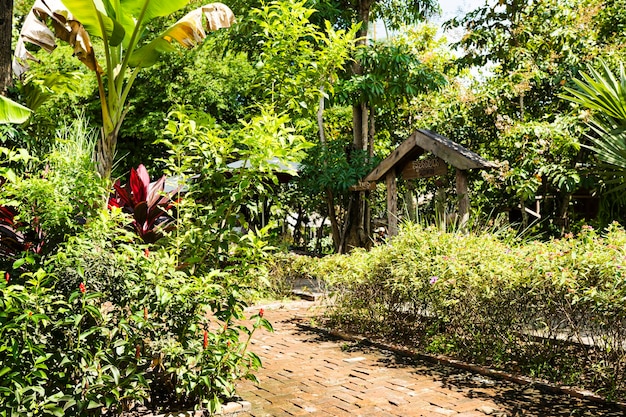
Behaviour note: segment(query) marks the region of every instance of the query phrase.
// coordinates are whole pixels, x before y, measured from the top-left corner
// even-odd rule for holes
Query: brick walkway
[[[449,367],[441,366],[354,343],[336,339],[310,329],[311,319],[320,312],[313,303],[298,302],[265,307],[266,317],[274,324],[275,332],[258,331],[250,348],[263,359],[264,368],[256,373],[261,383],[257,386],[247,381],[239,383],[239,394],[253,405],[246,417],[277,416],[381,416],[433,416],[479,417],[487,415],[500,416],[624,416],[623,411],[600,407],[594,404],[560,395],[545,394],[535,389],[488,378]]]

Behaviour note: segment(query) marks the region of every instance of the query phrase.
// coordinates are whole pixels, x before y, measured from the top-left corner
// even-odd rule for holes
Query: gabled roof
[[[386,158],[364,178],[364,182],[374,182],[378,181],[388,173],[394,167],[401,169],[409,162],[415,159],[425,151],[432,153],[454,167],[462,170],[473,169],[486,169],[495,168],[496,164],[483,158],[479,155],[469,150],[445,137],[428,130],[419,129],[403,142]]]

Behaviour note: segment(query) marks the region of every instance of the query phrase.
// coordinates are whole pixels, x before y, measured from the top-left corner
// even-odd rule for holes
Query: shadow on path
[[[297,333],[308,337],[302,342],[312,344],[334,342],[345,352],[358,355],[375,353],[380,356],[377,362],[378,367],[393,369],[402,368],[414,374],[425,375],[442,382],[442,387],[453,391],[464,392],[466,397],[489,400],[497,404],[500,411],[493,414],[500,416],[527,416],[550,417],[591,416],[622,417],[626,415],[626,411],[613,404],[603,403],[572,397],[564,393],[547,392],[532,385],[521,385],[510,381],[500,380],[448,366],[431,362],[374,346],[367,341],[359,342],[348,341],[301,323],[302,319],[291,319],[283,321],[296,326]]]

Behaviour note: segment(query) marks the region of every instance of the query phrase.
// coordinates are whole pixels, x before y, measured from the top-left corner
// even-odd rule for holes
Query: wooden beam
[[[479,155],[469,150],[447,138],[427,130],[418,130],[403,142],[386,158],[363,179],[363,181],[375,182],[379,181],[393,168],[401,169],[411,160],[416,158],[426,151],[430,152],[456,168],[464,170],[471,169],[477,169],[496,168],[496,164],[483,158]]]
[[[386,158],[372,171],[365,177],[363,181],[369,181],[374,182],[379,180],[388,173],[388,171],[394,167],[397,163],[413,151],[416,155],[420,154],[424,151],[422,150],[415,149],[415,133],[403,142]]]
[[[388,237],[396,236],[398,233],[398,215],[397,198],[398,200],[396,181],[396,173],[395,169],[391,169],[386,175],[387,203],[388,231]]]
[[[469,218],[469,204],[468,185],[468,181],[467,172],[464,170],[456,169],[456,191],[458,198],[458,226],[460,230],[464,230],[467,225]]]
[[[350,192],[351,191],[368,191],[375,190],[376,188],[376,183],[374,182],[360,181],[358,183],[354,185],[349,187]]]

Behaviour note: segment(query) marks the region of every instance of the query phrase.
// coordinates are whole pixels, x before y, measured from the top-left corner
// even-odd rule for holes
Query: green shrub
[[[155,408],[199,406],[215,411],[222,402],[235,396],[235,382],[242,378],[255,379],[253,372],[262,363],[247,347],[256,328],[272,329],[261,312],[250,317],[252,324],[244,325],[246,302],[268,275],[264,264],[269,252],[269,227],[237,232],[238,215],[254,190],[262,197],[272,188],[254,182],[271,174],[243,170],[236,179],[225,175],[225,157],[229,152],[228,146],[221,146],[218,138],[204,131],[186,136],[187,141],[172,147],[171,165],[184,177],[199,159],[201,180],[169,210],[172,228],[149,246],[132,229],[133,218],[118,208],[104,209],[106,191],[95,173],[83,125],[75,127],[77,138],[63,143],[41,166],[47,167],[39,174],[15,173],[2,191],[3,203],[19,208],[17,219],[23,226],[19,233],[41,229],[45,251],[16,253],[0,265],[6,278],[0,285],[0,416],[81,415],[114,415],[142,404]],[[274,124],[269,134],[264,127],[246,126],[243,132],[250,132],[248,149],[256,136],[266,133],[265,152],[286,152],[281,148],[292,139],[280,118],[268,118],[266,126]],[[253,163],[267,168],[264,157]],[[266,142],[279,135],[274,148]],[[223,184],[213,190],[210,184]],[[31,173],[39,166],[33,163]]]
[[[626,337],[626,281],[624,275],[626,264],[626,232],[614,223],[601,235],[590,227],[584,227],[579,235],[557,240],[521,242],[506,234],[480,233],[462,234],[442,232],[436,229],[409,225],[388,245],[375,247],[370,252],[356,251],[349,255],[337,255],[298,263],[299,270],[324,280],[336,289],[334,300],[329,316],[332,324],[372,335],[396,339],[433,353],[444,353],[475,362],[522,372],[564,384],[578,384],[610,396],[624,397],[626,393],[626,347],[622,344]]]
[[[261,315],[254,315],[252,327],[242,325],[244,304],[236,285],[220,286],[212,274],[196,275],[180,269],[176,258],[163,249],[151,253],[145,245],[134,242],[135,235],[124,227],[125,217],[110,217],[104,211],[100,218],[91,220],[83,231],[62,244],[55,256],[50,256],[41,268],[15,276],[9,274],[0,285],[1,298],[0,331],[0,373],[2,380],[0,391],[0,415],[29,416],[47,415],[101,415],[103,411],[114,414],[147,402],[154,408],[197,405],[216,410],[221,402],[234,396],[234,382],[240,378],[254,378],[252,371],[260,366],[259,358],[247,350],[249,339],[260,325],[271,330],[271,325]]]

